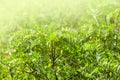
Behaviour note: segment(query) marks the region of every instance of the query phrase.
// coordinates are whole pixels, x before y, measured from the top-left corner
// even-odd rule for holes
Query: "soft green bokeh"
[[[90,14],[92,20],[94,18],[92,17],[98,15],[96,16],[107,15],[111,9],[112,10],[113,10],[120,7],[120,5],[119,7],[120,1],[118,0],[101,0],[103,1],[97,0],[0,0],[0,48],[3,43],[7,43],[7,40],[9,36],[9,33],[16,30],[16,28],[22,21],[27,23],[28,22],[32,22],[36,21],[36,19],[40,21],[41,23],[39,24],[48,24],[48,22],[53,22],[57,24],[62,24],[62,26],[65,25],[70,26],[72,25],[68,23],[74,22],[73,23],[78,21],[75,21],[81,18],[79,17],[82,17],[81,20],[84,19],[84,23],[86,21],[90,22],[87,19]],[[68,24],[70,25],[66,25]]]

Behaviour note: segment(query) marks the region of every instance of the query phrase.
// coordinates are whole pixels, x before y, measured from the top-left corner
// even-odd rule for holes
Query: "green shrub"
[[[78,31],[70,28],[60,28],[53,24],[52,24],[48,26],[35,27],[30,29],[24,29],[14,34],[10,42],[10,54],[9,62],[8,62],[11,78],[16,79],[33,79],[37,80],[41,79],[54,80],[61,80],[68,79],[66,80],[73,79],[107,79],[109,78],[114,79],[118,79],[120,74],[119,63],[120,59],[119,54],[119,40],[118,38],[119,34],[116,34],[112,32],[115,30],[113,26],[101,28],[96,30],[99,30],[97,31],[89,32],[89,30],[85,32],[78,32],[79,30]],[[101,31],[105,30],[106,34]],[[116,35],[117,39],[113,37],[115,37]],[[90,26],[93,27],[95,26]],[[117,45],[114,44],[116,43]]]
[[[26,27],[22,28],[13,34],[13,35],[10,39],[8,46],[8,51],[9,55],[2,57],[1,56],[2,60],[0,64],[1,70],[0,74],[1,74],[0,78],[3,79],[24,80],[77,80],[81,79],[86,80],[97,80],[95,79],[104,80],[102,79],[119,80],[120,78],[119,76],[120,74],[120,27],[119,22],[120,22],[119,10],[114,12],[113,12],[108,15],[106,15],[106,22],[103,22],[100,17],[98,23],[95,23],[87,24],[80,26],[76,26],[79,28],[75,29],[66,27],[58,27],[58,25],[53,23],[51,23],[48,25],[44,25],[34,24],[28,23],[27,29]]]

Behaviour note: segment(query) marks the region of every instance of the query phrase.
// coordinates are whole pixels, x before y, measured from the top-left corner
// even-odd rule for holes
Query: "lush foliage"
[[[78,79],[87,80],[97,80],[95,79],[101,80],[105,79],[106,80],[119,80],[120,78],[120,24],[120,10],[118,9],[114,9],[116,10],[111,11],[106,15],[101,14],[92,16],[90,15],[85,16],[71,20],[69,19],[73,19],[69,17],[61,22],[52,20],[52,22],[45,20],[36,19],[33,23],[33,21],[21,21],[19,24],[20,27],[17,28],[17,31],[10,33],[11,37],[10,36],[9,41],[7,49],[3,49],[4,54],[1,55],[0,68],[0,79],[3,80],[57,80],[80,80]]]

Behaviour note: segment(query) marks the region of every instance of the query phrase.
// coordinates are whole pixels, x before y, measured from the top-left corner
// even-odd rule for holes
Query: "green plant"
[[[28,18],[22,21],[17,24],[18,26],[13,32],[9,34],[10,37],[7,44],[7,49],[5,44],[4,46],[6,47],[1,50],[0,59],[0,79],[11,80],[76,80],[80,79],[85,80],[97,80],[95,79],[104,80],[102,79],[119,80],[120,78],[119,76],[120,74],[120,23],[119,25],[120,19],[120,10],[112,8],[113,12],[109,10],[108,4],[104,4],[104,5],[105,6],[101,5],[98,6],[98,11],[100,8],[100,11],[94,13],[93,14],[94,10],[93,8],[93,12],[89,11],[84,16],[80,16],[80,18],[74,18],[72,17],[76,14],[69,13],[69,15],[66,14],[57,15],[57,17],[49,17],[44,20],[37,18],[33,19],[36,21],[30,20]],[[65,18],[59,22],[58,18],[59,19],[61,19],[61,16]],[[104,11],[103,8],[108,9],[108,11]],[[67,15],[67,17],[62,16]],[[96,5],[95,3],[94,6]],[[91,5],[90,8],[92,7]],[[0,45],[1,46],[4,44]]]

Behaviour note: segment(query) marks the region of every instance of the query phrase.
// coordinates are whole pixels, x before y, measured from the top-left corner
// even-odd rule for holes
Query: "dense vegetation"
[[[1,37],[0,42],[0,80],[119,80],[120,78],[120,4],[119,6],[120,1],[119,0],[115,2],[114,3],[109,0],[101,1],[101,5],[98,0],[95,1],[97,2],[86,3],[86,7],[83,8],[86,8],[82,10],[78,8],[79,3],[75,8],[79,9],[76,12],[73,8],[74,12],[67,11],[61,12],[63,11],[54,9],[54,11],[49,13],[45,13],[45,18],[39,17],[40,16],[36,14],[38,13],[33,12],[31,17],[30,15],[17,21],[17,23],[6,25],[9,26],[9,30],[8,30],[4,33],[6,38]],[[70,9],[73,6],[69,6]],[[80,10],[81,12],[78,11]]]

